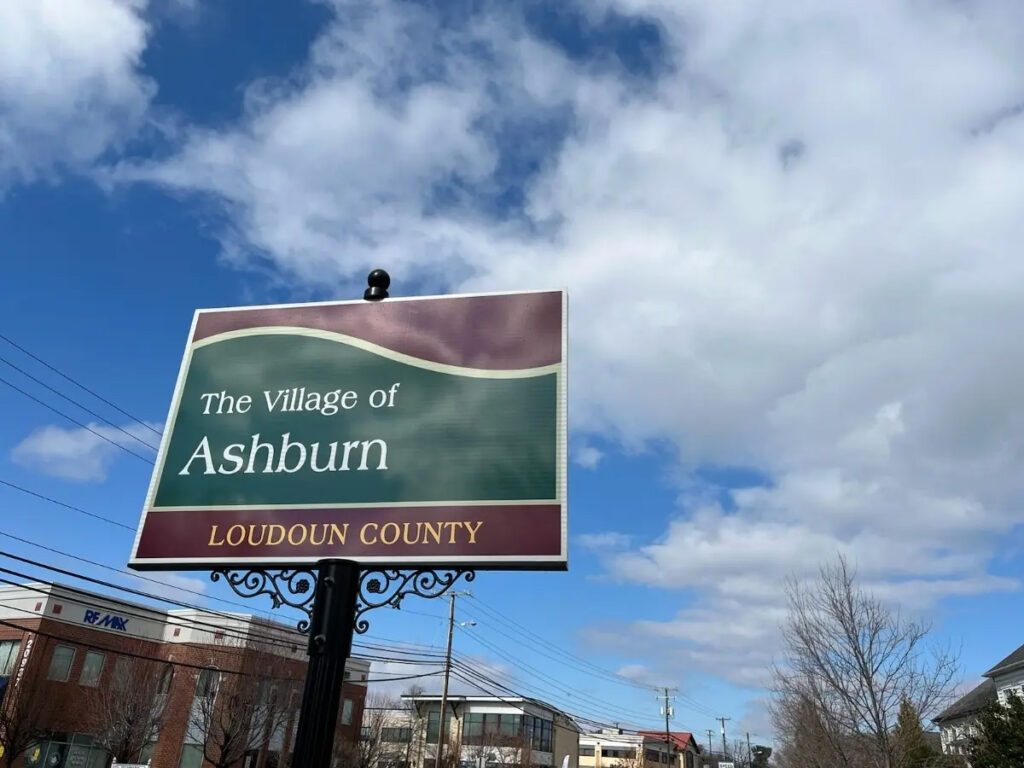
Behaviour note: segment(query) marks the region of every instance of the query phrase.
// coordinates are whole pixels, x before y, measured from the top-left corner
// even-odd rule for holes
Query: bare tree
[[[957,653],[927,643],[929,624],[906,618],[857,586],[856,574],[842,557],[835,564],[822,567],[817,580],[810,585],[792,581],[787,588],[789,615],[783,630],[786,649],[785,661],[774,669],[776,727],[786,743],[785,753],[795,760],[809,760],[801,765],[835,765],[847,768],[907,768],[907,759],[893,735],[902,702],[907,701],[920,716],[928,717],[949,699],[959,672]],[[798,743],[812,754],[796,757],[790,754]]]
[[[48,724],[59,710],[53,697],[47,695],[41,679],[43,665],[36,665],[36,672],[30,677],[26,676],[23,662],[0,692],[0,746],[7,757],[9,765],[13,765],[16,758],[32,747],[47,739],[52,731]],[[21,658],[26,659],[36,638],[30,636],[26,643]]]
[[[272,674],[275,665],[271,664],[266,676],[236,675],[225,676],[211,689],[201,676],[190,712],[189,729],[200,741],[204,758],[216,768],[230,768],[240,763],[248,751],[262,748],[268,737],[280,724],[285,714],[287,702],[278,693],[276,679]]]
[[[511,735],[492,730],[473,738],[474,743],[470,748],[469,752],[476,766],[486,766],[489,762],[508,768],[518,767],[527,768],[533,765],[532,745],[523,734]]]
[[[412,720],[401,702],[382,694],[373,694],[368,697],[364,708],[360,737],[357,743],[336,738],[333,754],[335,764],[347,768],[393,768],[403,761],[408,764],[409,744],[393,740],[403,728],[408,729],[411,741]]]
[[[117,762],[128,763],[141,762],[141,754],[147,745],[156,741],[163,719],[174,667],[167,663],[123,656],[117,659],[109,683],[95,688],[90,698],[87,719],[98,746],[105,748]]]

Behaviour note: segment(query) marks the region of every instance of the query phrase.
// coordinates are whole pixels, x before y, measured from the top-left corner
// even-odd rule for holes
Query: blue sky
[[[602,0],[586,3],[268,1],[244,8],[217,0],[83,0],[71,10],[57,0],[14,0],[0,6],[0,94],[0,332],[145,421],[163,421],[193,308],[358,296],[369,268],[388,267],[397,294],[568,287],[571,305],[571,570],[566,574],[484,574],[473,587],[482,603],[605,669],[682,690],[674,726],[701,734],[723,713],[740,729],[768,736],[762,703],[768,662],[777,654],[782,583],[842,551],[877,595],[934,621],[938,638],[960,644],[968,683],[1024,640],[1020,586],[1024,409],[1019,399],[1022,239],[1024,43],[1019,5],[995,0],[928,6],[906,2],[809,9],[795,0],[774,4]],[[145,495],[149,467],[0,384],[0,478],[132,525]],[[654,693],[595,677],[524,648],[514,632],[480,616],[455,647],[514,677],[516,687],[614,722],[658,724]],[[130,534],[0,486],[4,531],[121,567],[129,554]],[[441,645],[441,602],[373,616],[374,635]],[[0,341],[0,354],[143,438],[141,429]],[[0,363],[0,375],[90,425],[94,420]],[[502,654],[524,659],[563,687],[511,670]],[[194,573],[174,582],[216,598],[226,595]],[[38,556],[27,545],[5,543],[4,550]]]

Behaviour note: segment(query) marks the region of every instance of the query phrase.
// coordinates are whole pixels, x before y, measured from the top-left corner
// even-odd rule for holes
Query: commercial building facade
[[[0,768],[106,768],[112,760],[111,733],[124,734],[126,725],[109,723],[105,713],[129,712],[149,718],[138,761],[162,768],[204,768],[204,749],[216,728],[220,738],[233,726],[246,747],[239,759],[244,768],[283,768],[289,764],[305,672],[306,637],[280,623],[247,615],[197,610],[163,610],[65,586],[39,583],[0,588],[0,708],[46,735],[17,754],[2,754]],[[369,669],[368,662],[349,660],[338,727],[339,739],[357,740]]]
[[[578,750],[579,729],[571,718],[557,709],[538,700],[527,698],[483,696],[448,696],[444,725],[445,745],[443,764],[449,768],[519,768],[525,766],[549,766],[553,768],[579,768]],[[383,713],[366,712],[363,722],[363,738],[379,738],[381,742],[376,763],[389,768],[432,768],[436,759],[441,730],[441,696],[407,695],[402,697],[403,706]]]
[[[667,740],[664,732],[659,733],[655,731],[628,732],[616,728],[607,728],[597,732],[581,735],[579,740],[580,768],[617,768],[622,765],[627,765],[631,768],[655,768],[659,766],[673,768],[696,768],[699,764],[700,747],[689,732],[671,732]]]

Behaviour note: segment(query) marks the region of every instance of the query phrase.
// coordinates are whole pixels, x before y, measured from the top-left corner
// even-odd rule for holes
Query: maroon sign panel
[[[308,564],[326,558],[343,558],[376,565],[564,569],[567,563],[566,469],[566,297],[563,291],[535,292],[203,310],[195,315],[130,564],[134,568],[169,569]]]

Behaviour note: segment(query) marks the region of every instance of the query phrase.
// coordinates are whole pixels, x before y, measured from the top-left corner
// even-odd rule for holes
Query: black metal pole
[[[295,742],[293,766],[297,768],[330,768],[346,662],[351,649],[360,575],[358,563],[342,560],[325,560],[320,562],[313,603],[308,648],[309,659]]]
[[[293,768],[330,768],[346,663],[351,650],[360,584],[360,568],[356,562],[337,559],[319,561],[310,622],[308,651],[309,659],[294,748]],[[377,301],[387,298],[391,277],[383,270],[375,270],[369,274],[364,300]]]

